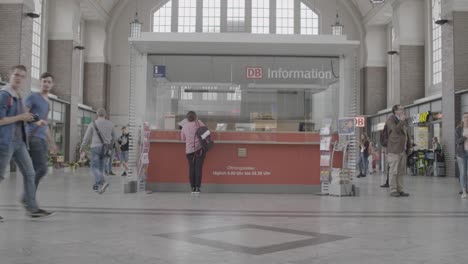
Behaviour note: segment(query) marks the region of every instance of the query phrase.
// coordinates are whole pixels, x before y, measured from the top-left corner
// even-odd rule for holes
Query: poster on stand
[[[320,158],[320,166],[321,166],[325,167],[330,165],[330,155],[321,155]]]
[[[355,135],[355,118],[351,117],[347,117],[349,118],[340,118],[338,121],[338,132],[340,136]]]
[[[322,137],[320,143],[320,150],[323,151],[328,151],[330,150],[331,138],[330,136],[325,136],[327,137]]]

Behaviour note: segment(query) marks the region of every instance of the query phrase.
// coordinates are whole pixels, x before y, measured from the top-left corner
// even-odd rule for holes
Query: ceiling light
[[[34,19],[37,18],[41,17],[40,16],[39,14],[31,12],[27,13],[26,12],[26,16],[27,16]]]
[[[447,19],[438,19],[440,20],[436,20],[435,23],[435,24],[439,25],[443,25],[449,22],[448,21]]]
[[[373,4],[382,4],[386,1],[384,0],[370,0],[370,3]]]

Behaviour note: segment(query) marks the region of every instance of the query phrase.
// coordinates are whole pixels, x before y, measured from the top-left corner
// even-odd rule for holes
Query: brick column
[[[394,98],[391,98],[393,104],[398,103],[403,105],[407,105],[418,99],[425,97],[425,55],[424,16],[424,1],[420,0],[404,1],[399,1],[393,2],[393,25],[395,33],[395,38],[391,49],[399,53],[392,56],[393,80]]]
[[[110,66],[105,63],[90,63],[86,62],[84,66],[84,91],[83,98],[84,104],[93,107],[93,109],[104,108],[108,109],[108,88],[109,78],[108,80]]]
[[[454,129],[461,117],[461,113],[457,113],[460,109],[459,102],[461,100],[456,100],[455,91],[468,89],[468,75],[466,71],[468,64],[468,53],[466,49],[468,42],[468,12],[464,11],[453,11],[454,0],[442,0],[442,13],[441,17],[450,21],[442,27],[442,110],[443,114],[442,135],[442,143],[446,159],[446,175],[450,177],[455,176],[455,140]]]
[[[362,112],[366,115],[372,115],[383,109],[387,108],[387,67],[366,67],[361,70],[361,77],[362,83],[361,96],[364,105],[363,106],[364,111]]]
[[[31,67],[33,19],[25,15],[26,13],[34,11],[34,5],[32,1],[25,1],[22,4],[19,0],[17,4],[0,4],[0,73],[2,80],[7,81],[9,69],[15,65],[22,64],[26,66],[29,71]],[[28,71],[26,84],[24,88],[26,92],[30,90],[31,79]]]
[[[425,97],[425,49],[424,45],[400,45],[399,51],[400,71],[400,104],[407,105],[412,104],[416,100]]]

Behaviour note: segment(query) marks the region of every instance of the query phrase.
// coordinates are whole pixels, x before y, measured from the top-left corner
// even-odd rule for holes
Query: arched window
[[[441,83],[442,79],[442,39],[441,26],[435,23],[441,16],[441,0],[432,0],[432,81],[433,85]]]
[[[319,33],[319,18],[317,13],[307,5],[303,2],[301,2],[301,14],[300,18],[301,22],[301,34],[308,35],[318,35]]]
[[[171,32],[172,18],[172,0],[169,0],[169,1],[153,13],[153,32]]]
[[[221,24],[221,4],[220,0],[203,0],[203,32],[220,32]]]
[[[43,18],[42,13],[43,0],[34,0],[35,8],[35,13],[39,14],[40,18],[33,20],[33,26],[32,49],[31,72],[31,78],[34,79],[39,80],[40,75],[41,71],[41,67],[42,33],[42,22]]]
[[[201,1],[189,0],[171,0],[157,10],[153,14],[153,32],[171,32],[171,28],[177,28],[177,32],[249,32],[257,34],[267,34],[271,33],[284,34],[300,34],[319,35],[319,15],[310,5],[309,1],[277,0],[205,0]],[[179,15],[176,19],[171,16],[176,13]],[[172,4],[172,1],[177,1],[177,4]],[[177,6],[178,10],[172,10]],[[276,25],[274,28],[270,25]]]
[[[251,29],[252,33],[257,33],[266,34],[270,33],[270,26],[269,28],[270,20],[270,0],[252,0],[252,25]]]

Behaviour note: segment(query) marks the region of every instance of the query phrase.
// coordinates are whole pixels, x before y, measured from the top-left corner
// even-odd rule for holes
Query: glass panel
[[[152,128],[170,130],[176,129],[176,124],[184,119],[187,112],[191,110],[196,111],[201,120],[207,124],[212,131],[219,128],[218,124],[225,124],[224,129],[232,131],[264,131],[277,132],[306,130],[311,131],[319,130],[322,120],[327,117],[336,118],[338,115],[337,111],[339,84],[332,71],[331,65],[335,65],[333,71],[339,71],[338,59],[334,58],[267,57],[235,56],[183,56],[170,55],[166,56],[151,56],[150,60],[157,65],[165,65],[167,69],[173,69],[165,74],[170,82],[162,82],[155,79],[148,86],[147,120],[152,120]]]

